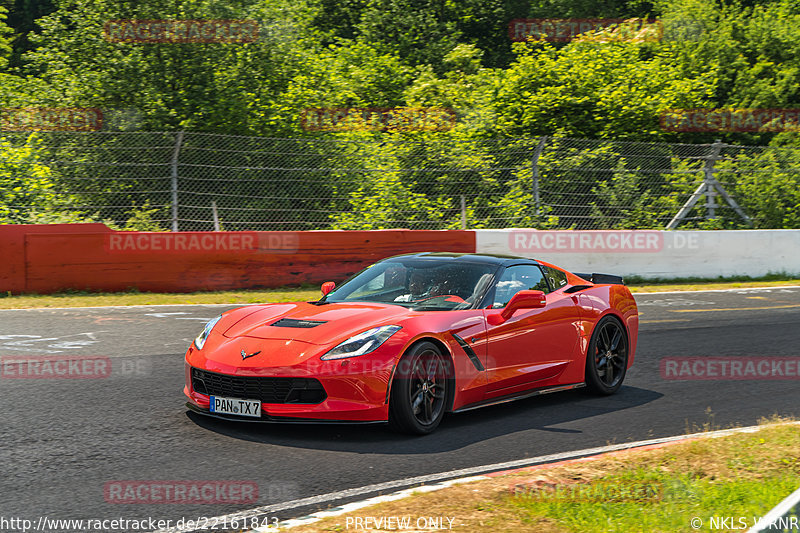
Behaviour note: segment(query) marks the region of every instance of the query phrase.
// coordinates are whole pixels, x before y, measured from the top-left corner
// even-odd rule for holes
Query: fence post
[[[177,134],[171,162],[171,172],[172,214],[172,232],[179,232],[178,214],[178,169],[179,155],[182,144],[184,132],[180,130]]]
[[[464,195],[460,195],[461,213],[461,229],[464,230],[467,228],[467,223],[466,204]]]
[[[532,174],[533,196],[535,211],[535,215],[538,216],[541,214],[541,207],[539,185],[539,159],[546,144],[547,136],[542,136],[539,141],[534,151],[532,159]]]
[[[220,225],[217,208],[216,201],[212,201],[211,204],[212,213],[213,221],[214,231],[220,231]]]
[[[716,209],[718,205],[716,202],[717,191],[714,185],[716,181],[714,174],[716,170],[714,166],[719,157],[723,145],[718,138],[712,145],[711,153],[706,160],[704,167],[704,180],[706,200],[706,220],[713,220],[716,216]]]

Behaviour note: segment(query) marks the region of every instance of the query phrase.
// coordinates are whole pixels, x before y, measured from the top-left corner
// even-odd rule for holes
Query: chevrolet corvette
[[[322,284],[322,296],[318,301],[251,305],[230,310],[209,321],[185,355],[185,393],[189,410],[219,418],[244,421],[322,423],[326,422],[387,423],[396,431],[424,435],[436,429],[444,415],[536,395],[582,387],[601,396],[617,392],[633,362],[638,332],[638,311],[633,296],[620,277],[606,274],[575,274],[540,260],[483,254],[419,253],[393,257],[374,263],[338,286],[332,281]]]

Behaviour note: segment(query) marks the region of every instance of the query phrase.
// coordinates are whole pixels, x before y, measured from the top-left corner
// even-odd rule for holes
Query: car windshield
[[[483,295],[496,270],[494,265],[462,261],[421,258],[400,258],[393,260],[380,262],[366,269],[327,295],[322,301],[329,302],[375,302],[395,304],[412,308],[416,310],[454,310],[474,307],[477,299]]]

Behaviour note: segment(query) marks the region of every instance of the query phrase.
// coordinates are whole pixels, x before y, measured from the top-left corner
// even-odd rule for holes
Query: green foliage
[[[800,150],[787,148],[779,151],[773,150],[749,156],[743,154],[738,156],[735,161],[726,161],[719,164],[721,172],[719,180],[730,182],[735,178],[735,187],[732,191],[745,211],[751,215],[755,228],[800,228]],[[736,173],[727,173],[735,167]]]
[[[39,162],[37,155],[37,140],[33,136],[23,147],[14,146],[4,138],[0,138],[0,224],[20,224],[76,222],[86,221],[84,214],[68,210],[73,206],[74,198],[60,192],[55,185],[51,168]]]
[[[141,206],[134,205],[133,209],[127,211],[129,218],[122,229],[126,231],[163,231],[165,230],[157,220],[154,220],[154,216],[161,211],[159,208],[151,208],[149,202],[145,201]]]
[[[741,529],[754,525],[754,517],[759,517],[796,489],[796,476],[789,472],[771,472],[756,479],[743,474],[740,478],[720,480],[696,470],[685,474],[673,473],[664,474],[653,468],[646,470],[640,467],[629,472],[606,477],[592,485],[562,488],[562,494],[602,494],[620,494],[616,491],[625,486],[643,491],[642,487],[658,487],[658,497],[652,500],[638,500],[631,498],[614,501],[604,498],[597,499],[592,497],[577,498],[516,496],[509,502],[528,518],[543,517],[570,530],[594,533],[653,531],[683,531],[691,517],[747,516],[746,525],[737,518],[731,520]]]
[[[454,23],[446,17],[444,11],[445,3],[440,0],[370,0],[367,8],[363,13],[358,27],[360,38],[369,43],[379,43],[383,48],[394,50],[411,65],[429,64],[436,67],[441,60],[458,42],[459,34]]]
[[[265,121],[258,126],[257,130],[276,132],[287,135],[299,135],[303,133],[301,126],[301,116],[304,109],[315,108],[385,107],[402,106],[403,90],[411,80],[412,70],[401,62],[395,54],[380,52],[372,45],[362,42],[352,42],[337,46],[330,46],[307,58],[301,70],[288,79],[282,90],[274,95],[262,111]]]
[[[420,192],[414,176],[402,171],[404,159],[411,155],[413,144],[397,143],[386,145],[375,143],[354,144],[354,153],[348,154],[341,164],[352,169],[336,171],[330,180],[335,184],[334,196],[347,198],[347,205],[337,206],[339,211],[330,216],[330,229],[387,229],[393,227],[402,227],[412,229],[442,229],[457,224],[456,214],[451,212],[452,202],[450,198]],[[350,134],[345,137],[352,139],[368,139],[369,134]],[[370,169],[371,180],[364,180],[359,168]]]
[[[720,165],[726,185],[759,227],[800,227],[795,147],[800,146],[798,132],[700,133],[663,131],[659,116],[671,108],[800,107],[800,5],[794,0],[735,1],[677,0],[249,0],[216,3],[209,0],[156,1],[69,0],[35,2],[0,0],[0,106],[99,107],[110,117],[123,108],[139,118],[122,127],[110,119],[111,128],[297,137],[328,137],[356,143],[366,140],[384,143],[379,149],[364,145],[341,158],[321,154],[336,172],[319,172],[309,193],[318,212],[318,227],[385,227],[388,220],[408,221],[409,226],[460,227],[460,196],[466,196],[468,227],[493,227],[501,224],[540,227],[576,227],[590,220],[596,227],[649,228],[664,224],[660,213],[677,210],[696,186],[697,176],[654,146],[652,156],[665,164],[655,169],[620,159],[611,147],[566,155],[572,166],[602,164],[609,172],[588,178],[542,159],[540,185],[591,199],[573,212],[534,203],[527,141],[521,141],[516,157],[513,139],[508,152],[491,149],[490,139],[552,137],[703,143],[719,138],[731,143],[786,146],[786,160],[751,154]],[[449,132],[319,133],[302,129],[304,109],[337,107],[436,107],[453,109],[459,121]],[[259,40],[247,43],[118,43],[103,38],[106,21],[122,19],[245,19],[259,22]],[[8,220],[72,220],[87,216],[68,206],[76,199],[56,192],[62,178],[24,149],[3,145],[5,181],[16,165],[29,164],[31,185],[9,184],[0,208]],[[507,23],[518,18],[601,18],[657,17],[663,24],[639,33],[608,29],[587,34],[568,43],[510,43]],[[121,184],[89,167],[71,169],[69,178],[90,185],[92,205],[102,206],[95,216],[109,218],[102,204],[134,206],[116,225],[148,229],[162,225],[166,200],[149,200]],[[270,206],[254,192],[245,205],[253,213],[274,207],[294,222],[296,207],[286,194],[274,194]],[[729,211],[721,211],[718,221],[694,223],[698,227],[741,227],[741,222]],[[252,191],[245,170],[231,177],[230,189]],[[380,174],[340,170],[370,165],[387,170]],[[329,217],[328,212],[351,208],[351,213]],[[745,172],[733,173],[732,164],[744,165]],[[442,169],[434,174],[420,166]],[[414,141],[404,149],[398,141]]]
[[[307,57],[314,56],[319,49],[313,28],[307,27],[311,14],[302,2],[246,2],[236,7],[204,2],[187,2],[171,6],[153,1],[121,4],[107,0],[65,0],[57,12],[37,20],[42,32],[32,37],[38,48],[25,56],[29,73],[47,82],[47,88],[38,94],[39,105],[118,107],[136,108],[146,117],[141,127],[153,130],[176,129],[244,133],[264,133],[257,128],[264,122],[263,108],[301,66]],[[156,43],[110,42],[104,38],[104,23],[121,19],[245,19],[260,22],[259,38],[256,42],[238,43]]]
[[[8,59],[12,51],[9,35],[12,31],[10,27],[6,24],[7,10],[0,5],[0,71],[5,70],[8,64]]]
[[[468,130],[490,135],[558,135],[646,140],[709,140],[709,135],[666,133],[659,128],[659,116],[665,109],[685,107],[790,107],[800,104],[800,7],[791,0],[777,0],[749,6],[710,3],[704,0],[619,1],[539,0],[533,2],[489,0],[363,0],[243,1],[232,5],[195,0],[169,4],[148,0],[134,3],[105,0],[64,0],[53,13],[47,5],[14,4],[11,19],[34,48],[23,55],[28,87],[14,86],[30,105],[83,106],[137,109],[143,116],[142,128],[264,135],[302,134],[298,114],[306,106],[358,106],[447,105],[456,108]],[[260,39],[252,43],[114,43],[103,38],[104,23],[116,19],[191,19],[237,18],[260,21]],[[663,22],[663,39],[643,39],[608,29],[568,43],[509,43],[506,26],[511,19],[529,17],[642,17],[655,15]],[[732,134],[728,138],[742,142],[769,142],[771,134]],[[8,39],[0,25],[0,57],[9,55]]]
[[[332,215],[331,229],[387,229],[398,226],[410,229],[439,229],[443,227],[443,212],[450,208],[450,202],[446,199],[432,199],[422,194],[413,192],[409,186],[402,183],[397,176],[387,173],[365,186],[360,187],[348,196],[352,210]],[[390,226],[386,224],[388,220],[396,222]]]
[[[659,203],[659,198],[654,198],[652,191],[648,188],[643,188],[641,184],[641,175],[619,167],[610,181],[602,181],[592,188],[592,192],[603,201],[592,201],[592,215],[598,226],[616,229],[663,229],[663,224],[658,218],[659,213],[663,211],[663,206],[653,205]]]
[[[546,43],[520,46],[518,60],[502,74],[496,101],[497,129],[505,135],[539,135],[546,134],[576,137],[659,140],[666,136],[659,126],[659,114],[666,109],[702,107],[708,104],[714,85],[712,79],[704,73],[686,76],[677,60],[679,53],[678,47],[642,41],[638,42],[609,35],[607,40],[599,38],[581,38],[560,49]]]

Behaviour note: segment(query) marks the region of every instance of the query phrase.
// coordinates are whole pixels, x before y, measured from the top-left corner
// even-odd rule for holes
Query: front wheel
[[[586,361],[585,382],[590,391],[602,395],[609,395],[615,393],[621,386],[626,373],[628,357],[628,342],[626,333],[621,323],[615,318],[608,316],[600,320],[594,330],[589,344]]]
[[[422,342],[413,346],[400,360],[392,386],[389,405],[389,423],[391,428],[399,432],[422,435],[433,432],[441,421],[445,412],[448,386],[447,360],[438,347],[430,342]]]

